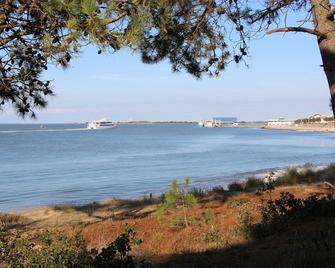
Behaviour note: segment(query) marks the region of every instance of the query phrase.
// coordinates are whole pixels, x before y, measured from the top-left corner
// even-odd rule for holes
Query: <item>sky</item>
[[[65,70],[59,67],[53,66],[43,75],[47,78],[53,80],[53,88],[56,96],[49,98],[49,108],[37,112],[37,120],[23,119],[17,116],[10,108],[0,113],[0,123],[60,123],[85,122],[103,117],[113,120],[191,120],[210,119],[214,117],[233,116],[246,121],[266,120],[281,117],[288,119],[294,119],[308,116],[316,113],[331,114],[328,87],[324,73],[321,67],[321,59],[315,37],[301,33],[297,34],[288,33],[270,35],[250,43],[250,56],[247,60],[248,66],[232,64],[217,78],[204,77],[199,80],[184,72],[178,73],[172,73],[171,67],[167,61],[152,65],[146,65],[141,62],[140,56],[125,50],[112,54],[97,54],[97,48],[89,47],[71,62],[71,66]]]

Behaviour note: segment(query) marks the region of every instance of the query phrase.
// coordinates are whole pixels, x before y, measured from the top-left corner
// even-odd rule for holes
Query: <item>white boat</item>
[[[208,128],[217,127],[214,121],[206,120],[202,120],[198,122],[198,126],[200,127],[204,127]]]
[[[203,120],[200,120],[198,123],[199,128],[200,127],[204,127],[205,123]]]
[[[96,130],[105,129],[109,129],[113,128],[117,126],[117,123],[115,122],[110,121],[104,118],[103,119],[94,121],[91,121],[87,123],[87,129],[92,129]]]

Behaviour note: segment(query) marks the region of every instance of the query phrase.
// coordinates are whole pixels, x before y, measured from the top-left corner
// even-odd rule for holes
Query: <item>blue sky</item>
[[[77,58],[71,62],[71,67],[66,70],[55,67],[50,67],[45,76],[52,79],[56,96],[50,99],[48,109],[37,112],[38,120],[23,120],[19,118],[9,109],[0,114],[0,123],[83,122],[104,117],[115,120],[194,120],[205,119],[220,116],[236,116],[241,120],[263,120],[279,117],[284,117],[290,119],[307,116],[316,113],[330,114],[328,86],[321,65],[321,61],[315,37],[304,34],[276,34],[251,42],[250,47],[251,56],[248,60],[249,69],[242,64],[238,66],[232,64],[223,72],[219,78],[211,78],[203,77],[200,81],[185,73],[172,73],[169,63],[165,62],[155,65],[146,65],[141,62],[139,55],[133,54],[126,50],[113,54],[105,54],[97,55],[96,49],[92,47],[88,48]]]

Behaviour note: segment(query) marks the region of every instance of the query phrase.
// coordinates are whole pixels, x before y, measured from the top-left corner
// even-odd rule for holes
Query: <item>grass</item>
[[[315,171],[313,168],[306,168],[300,171],[298,169],[294,168],[288,168],[286,172],[275,181],[276,186],[290,185],[303,184],[308,184],[327,181],[333,184],[335,183],[335,165],[330,165],[324,169]]]
[[[26,218],[22,216],[17,214],[1,213],[0,214],[0,224],[7,228],[8,229],[17,228],[25,225],[26,223],[27,225],[27,220]]]
[[[275,187],[284,186],[290,186],[302,184],[310,184],[324,182],[326,181],[335,184],[335,165],[330,165],[323,169],[315,170],[312,165],[305,165],[303,169],[299,169],[295,167],[290,167],[281,175],[272,182]],[[237,182],[233,182],[228,185],[228,192],[251,192],[257,190],[262,189],[264,185],[264,182],[262,178],[249,177],[245,181]]]
[[[236,199],[231,201],[230,201],[228,205],[229,208],[233,209],[243,205],[248,201],[241,199]]]

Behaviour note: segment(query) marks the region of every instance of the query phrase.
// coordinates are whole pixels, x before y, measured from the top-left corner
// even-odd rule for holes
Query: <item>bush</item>
[[[244,205],[247,201],[242,199],[235,199],[237,200],[233,200],[228,204],[228,208],[232,208],[231,209]]]
[[[245,185],[245,190],[251,190],[258,189],[263,186],[263,180],[255,178],[256,177],[250,177],[246,180]]]
[[[189,192],[192,194],[197,198],[201,198],[205,197],[207,193],[204,189],[200,188],[195,188],[195,187]]]
[[[222,186],[216,186],[212,188],[211,191],[213,193],[220,194],[218,195],[223,195],[227,192],[226,191]]]
[[[335,200],[327,196],[314,194],[305,199],[296,198],[294,195],[288,192],[282,192],[279,199],[266,201],[268,202],[260,208],[261,217],[261,221],[254,225],[250,226],[251,235],[257,238],[265,237],[288,229],[291,226],[310,220],[318,219],[322,217],[335,217]]]
[[[59,233],[51,233],[48,231],[44,231],[36,236],[25,236],[17,232],[12,233],[8,232],[2,235],[0,261],[6,263],[8,267],[86,267],[92,267],[93,261],[91,254],[87,251],[85,242],[78,236],[67,237]]]
[[[101,252],[95,257],[94,262],[94,267],[104,268],[115,267],[138,267],[136,262],[130,253],[131,253],[131,243],[138,245],[143,242],[136,237],[136,233],[133,228],[126,224],[125,227],[125,232],[119,236],[116,240],[111,243],[105,248],[103,248]]]
[[[2,263],[9,267],[25,268],[28,267],[66,267],[70,268],[87,267],[97,268],[112,267],[138,267],[148,265],[144,262],[137,263],[131,255],[131,244],[138,244],[142,241],[136,238],[136,232],[128,225],[125,226],[125,232],[121,234],[118,238],[101,251],[99,254],[97,250],[88,251],[85,241],[78,235],[68,237],[58,232],[43,231],[34,235],[25,234],[15,231],[10,231],[2,224],[0,227],[0,267]]]
[[[243,187],[242,183],[237,182],[233,182],[228,185],[228,190],[234,192],[240,192],[244,191],[244,187]]]
[[[17,215],[13,214],[3,213],[0,212],[0,224],[4,225],[5,227],[9,229],[14,227],[18,225],[21,225],[26,223],[26,219],[24,217]]]
[[[306,168],[303,170],[299,172],[297,169],[292,167],[287,170],[284,174],[275,180],[275,185],[277,186],[290,185],[294,185],[304,183],[308,183],[306,184],[327,181],[331,183],[335,183],[335,165],[330,165],[324,169],[320,170],[314,170],[311,168]]]
[[[211,230],[210,230],[206,233],[205,234],[203,238],[203,242],[205,242],[207,244],[211,244],[213,243],[219,245],[228,244],[228,242],[227,241],[219,231],[214,229],[215,228],[211,228]]]
[[[201,216],[201,220],[204,224],[208,225],[212,225],[214,222],[214,211],[212,209],[208,208],[203,212],[202,212]]]
[[[238,222],[239,222],[238,226],[236,226],[234,231],[237,236],[244,236],[245,238],[249,238],[251,235],[251,230],[253,218],[251,214],[251,210],[252,210],[251,206],[246,203],[239,207],[238,216]]]
[[[293,167],[291,167],[287,169],[287,170],[284,174],[275,180],[275,182],[276,186],[287,185],[295,185],[299,183],[301,178],[301,176],[297,169]]]

